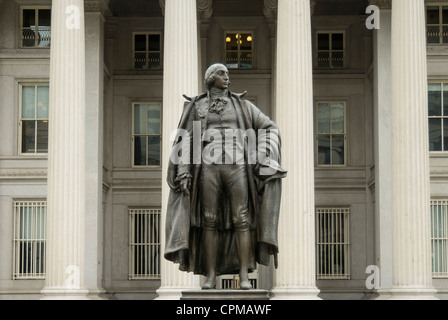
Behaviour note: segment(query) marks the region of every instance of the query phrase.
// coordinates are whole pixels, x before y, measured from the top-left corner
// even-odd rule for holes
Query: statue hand
[[[190,194],[190,190],[189,192],[191,185],[191,178],[189,177],[184,177],[184,178],[180,180],[180,184],[181,190],[184,194],[185,195],[189,196]]]

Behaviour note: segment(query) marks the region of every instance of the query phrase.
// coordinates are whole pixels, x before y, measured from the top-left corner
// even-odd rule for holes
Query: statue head
[[[216,72],[218,72],[220,70],[224,70],[227,72],[228,72],[227,67],[223,64],[219,63],[215,63],[210,66],[205,73],[204,81],[205,85],[208,90],[214,85],[216,78]],[[230,85],[230,81],[228,81],[229,86]]]

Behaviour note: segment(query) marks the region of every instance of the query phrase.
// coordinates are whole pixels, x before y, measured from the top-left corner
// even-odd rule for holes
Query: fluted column
[[[380,29],[373,30],[374,92],[373,96],[374,110],[374,133],[375,177],[375,264],[379,267],[380,273],[380,287],[377,291],[381,298],[387,295],[392,285],[392,191],[391,128],[391,109],[392,105],[391,72],[391,0],[370,0],[369,4],[378,6],[380,10]]]
[[[275,284],[273,289],[274,299],[317,299],[318,290],[315,284],[315,228],[314,185],[313,138],[313,115],[312,60],[310,0],[280,0],[278,4],[277,31],[277,44],[276,109],[275,118],[282,135],[282,165],[288,172],[288,177],[284,180],[279,225],[279,265],[275,277]]]
[[[50,95],[48,171],[48,200],[46,256],[46,276],[45,287],[42,292],[45,298],[71,298],[82,297],[88,292],[84,288],[84,257],[85,251],[84,242],[85,184],[85,130],[84,126],[85,116],[85,46],[84,23],[84,0],[59,0],[52,2],[52,36],[50,66]]]
[[[198,44],[196,0],[165,0],[164,9],[165,20],[164,59],[163,115],[163,137],[162,156],[163,160],[162,169],[162,203],[161,246],[163,252],[165,245],[165,226],[166,208],[168,200],[169,188],[166,182],[166,177],[169,155],[172,145],[170,138],[171,133],[176,129],[182,112],[185,99],[181,96],[185,94],[191,96],[198,94],[199,85],[198,70]],[[179,299],[183,290],[194,289],[200,289],[199,276],[195,276],[190,273],[178,271],[178,265],[162,258],[161,263],[161,287],[156,291],[159,295],[158,299]]]
[[[417,299],[434,298],[435,291],[432,287],[431,270],[430,226],[429,163],[427,99],[427,72],[425,26],[425,9],[423,0],[393,0],[392,5],[392,166],[392,214],[393,236],[393,284],[391,292],[396,299],[404,298]]]

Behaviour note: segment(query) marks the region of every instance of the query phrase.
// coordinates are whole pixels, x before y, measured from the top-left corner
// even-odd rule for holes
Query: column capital
[[[264,3],[263,12],[266,17],[270,19],[275,18],[277,13],[278,4],[278,0],[264,0]],[[316,4],[316,0],[310,0],[310,7],[311,15],[313,15]]]
[[[369,4],[371,5],[375,5],[381,9],[391,9],[392,5],[392,0],[369,0]]]
[[[104,16],[112,16],[112,14],[109,8],[109,6],[110,0],[85,0],[84,2],[85,12],[99,12]]]
[[[212,0],[196,0],[196,4],[198,15],[199,18],[205,20],[210,19],[213,13]],[[159,0],[159,4],[161,8],[163,16],[164,14],[165,16],[165,0]]]

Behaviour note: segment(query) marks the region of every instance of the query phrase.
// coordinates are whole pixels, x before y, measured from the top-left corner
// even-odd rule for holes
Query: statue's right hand
[[[188,196],[190,195],[191,179],[190,177],[184,177],[184,178],[180,180],[180,184],[181,190],[184,194]]]

